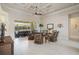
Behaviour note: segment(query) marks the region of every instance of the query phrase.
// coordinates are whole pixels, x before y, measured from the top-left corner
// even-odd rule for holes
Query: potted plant
[[[0,39],[1,39],[0,43],[3,43],[4,42],[5,30],[5,24],[3,23],[1,23],[1,38]]]
[[[39,24],[40,30],[41,33],[41,29],[43,26],[43,24]]]

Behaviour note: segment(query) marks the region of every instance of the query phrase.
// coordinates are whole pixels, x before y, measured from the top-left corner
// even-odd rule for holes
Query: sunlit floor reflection
[[[25,38],[18,38],[14,40],[14,54],[17,55],[38,55],[36,54],[41,55],[39,54],[44,55],[63,55],[67,54],[65,55],[69,54],[67,55],[71,54],[69,55],[76,54],[76,55],[79,54],[79,46],[78,42],[75,42],[67,40],[66,41],[64,40],[59,40],[56,42],[49,42],[39,45],[34,43],[34,41],[30,40],[29,41],[27,37],[23,37]]]

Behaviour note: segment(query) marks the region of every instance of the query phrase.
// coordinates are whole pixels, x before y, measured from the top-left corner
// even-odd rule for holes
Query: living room
[[[0,4],[0,22],[2,26],[2,23],[5,24],[5,28],[4,33],[5,31],[5,36],[3,37],[9,36],[10,38],[13,42],[12,44],[11,44],[13,48],[12,49],[8,49],[8,53],[7,51],[6,53],[7,49],[8,48],[2,48],[2,46],[4,46],[5,41],[0,45],[1,47],[0,51],[3,51],[0,54],[2,55],[3,53],[3,55],[7,54],[18,55],[30,55],[28,54],[34,55],[38,54],[39,56],[39,54],[50,55],[54,55],[61,54],[59,55],[67,54],[65,55],[70,54],[79,54],[78,51],[79,47],[78,46],[78,38],[79,40],[78,35],[79,37],[78,31],[79,33],[78,28],[79,30],[78,20],[74,22],[74,20],[71,21],[71,19],[78,19],[79,13],[79,4],[77,3],[10,3],[12,4],[7,3],[4,3]],[[12,51],[9,52],[9,50],[10,50]],[[71,30],[75,29],[74,30],[74,31]],[[77,41],[76,39],[77,37]],[[73,25],[75,26],[72,26]]]

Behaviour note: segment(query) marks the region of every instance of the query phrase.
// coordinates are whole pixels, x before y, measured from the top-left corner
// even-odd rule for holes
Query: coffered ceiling
[[[42,14],[47,14],[52,12],[55,12],[66,8],[68,8],[72,6],[74,6],[77,5],[77,3],[3,3],[3,4],[1,4],[3,8],[9,12],[9,11],[12,12],[15,8],[17,10],[28,12],[32,14],[34,14],[36,10],[35,8],[36,6],[39,8],[39,12],[41,12]],[[9,8],[12,8],[11,10]],[[6,8],[7,7],[7,8]],[[6,9],[5,8],[6,8]],[[9,9],[9,10],[8,10]]]

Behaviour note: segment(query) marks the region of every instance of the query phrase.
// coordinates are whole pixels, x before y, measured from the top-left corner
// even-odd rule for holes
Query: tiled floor
[[[79,43],[77,42],[75,42],[67,40],[66,41],[64,40],[59,40],[56,42],[48,42],[40,45],[36,44],[34,44],[34,42],[30,40],[28,42],[28,38],[26,37],[24,38],[18,38],[14,40],[15,44],[14,42],[14,54],[17,55],[74,55],[72,54],[77,55],[79,54]]]

